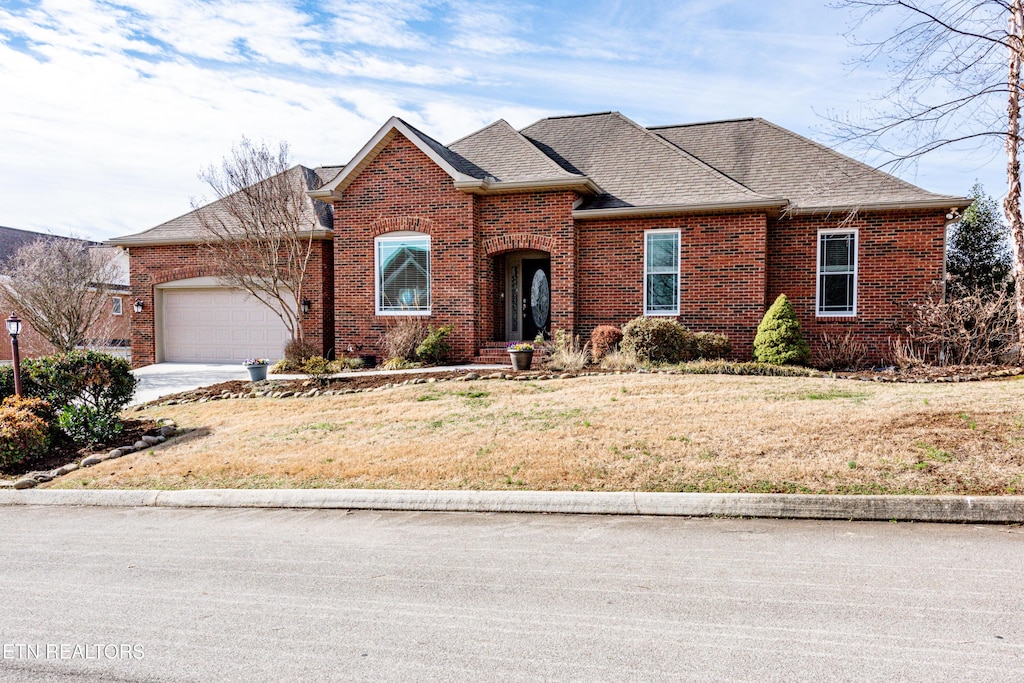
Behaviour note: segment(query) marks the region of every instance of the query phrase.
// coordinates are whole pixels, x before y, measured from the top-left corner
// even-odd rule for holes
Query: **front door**
[[[524,340],[532,340],[540,333],[546,338],[550,338],[550,259],[528,258],[522,258],[523,286],[522,327]]]

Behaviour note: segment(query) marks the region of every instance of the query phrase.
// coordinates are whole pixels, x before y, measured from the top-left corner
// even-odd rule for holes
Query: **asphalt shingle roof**
[[[889,202],[906,202],[941,199],[946,196],[926,191],[760,118],[650,128],[652,132],[710,165],[754,191],[765,195],[786,197],[793,208],[853,206]]]
[[[108,243],[116,245],[129,245],[139,243],[158,243],[193,242],[206,234],[197,211],[190,212],[142,232],[112,239]],[[321,167],[317,169],[312,169],[299,165],[284,172],[293,182],[301,183],[304,189],[315,189],[323,185],[325,177],[333,178],[342,170],[340,166]],[[313,200],[307,196],[305,206],[306,216],[312,219],[314,212],[318,230],[326,231],[333,230],[332,207],[322,202]],[[221,199],[204,206],[201,210],[219,214],[227,225],[231,222]]]
[[[604,190],[605,194],[589,198],[580,209],[595,209],[648,206],[714,204],[767,201],[773,198],[751,190],[616,112],[542,119],[520,132],[568,171],[586,175]]]
[[[448,149],[458,154],[495,179],[502,182],[515,182],[583,178],[580,174],[566,170],[545,154],[503,119],[494,123],[459,140],[448,145]]]

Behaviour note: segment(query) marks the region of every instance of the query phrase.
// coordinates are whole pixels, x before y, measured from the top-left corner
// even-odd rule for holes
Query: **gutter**
[[[772,209],[781,210],[789,205],[789,200],[781,198],[771,198],[736,202],[716,202],[700,204],[681,204],[619,207],[606,209],[591,209],[575,210],[571,213],[574,219],[592,219],[615,218],[625,216],[641,216],[704,213],[718,211],[729,211],[763,209]]]
[[[130,236],[121,238],[114,238],[104,241],[102,245],[114,247],[153,246],[204,244],[209,242],[209,239],[193,236],[189,236],[177,238],[135,238]],[[311,232],[307,231],[298,234],[299,239],[311,237],[315,240],[334,240],[334,232],[327,230],[319,230]]]
[[[593,181],[585,177],[567,178],[533,181],[497,181],[491,178],[480,179],[458,180],[454,181],[454,187],[462,191],[477,194],[484,194],[530,190],[549,191],[565,189],[571,189],[583,191],[593,194],[601,194],[601,189]]]
[[[946,197],[936,199],[902,201],[823,206],[806,206],[794,207],[786,212],[791,215],[798,215],[825,214],[842,212],[884,211],[889,210],[930,209],[964,209],[974,201],[964,197]]]

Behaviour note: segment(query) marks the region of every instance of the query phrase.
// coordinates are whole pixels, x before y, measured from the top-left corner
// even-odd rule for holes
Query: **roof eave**
[[[827,214],[841,212],[869,212],[900,210],[927,209],[963,209],[969,206],[974,201],[970,198],[949,196],[932,199],[882,202],[872,202],[815,206],[796,206],[786,210],[789,215]]]
[[[464,192],[476,194],[491,194],[530,191],[542,191],[575,190],[587,194],[601,194],[601,190],[591,179],[584,177],[562,178],[539,180],[515,181],[494,181],[487,179],[473,179],[454,182],[454,187]]]
[[[788,206],[789,200],[780,198],[750,200],[735,202],[716,202],[696,204],[679,204],[619,207],[604,209],[589,209],[573,210],[573,219],[596,219],[632,216],[676,215],[705,213],[723,211],[738,211],[762,209],[778,211]]]

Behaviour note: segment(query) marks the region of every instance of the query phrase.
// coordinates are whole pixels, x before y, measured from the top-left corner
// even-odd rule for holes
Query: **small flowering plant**
[[[535,350],[534,345],[528,342],[515,342],[507,345],[507,351],[512,352],[531,352]]]
[[[267,365],[271,362],[267,359],[254,358],[252,359],[246,359],[242,362],[244,367],[251,367],[265,365]]]

